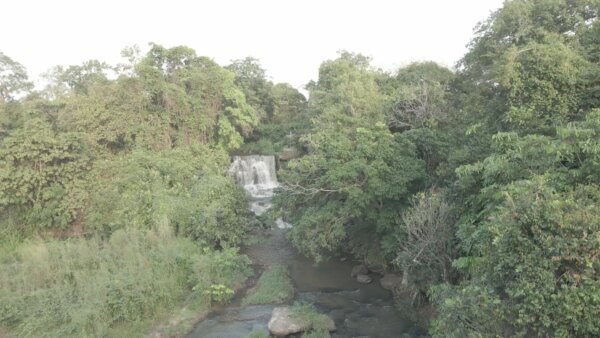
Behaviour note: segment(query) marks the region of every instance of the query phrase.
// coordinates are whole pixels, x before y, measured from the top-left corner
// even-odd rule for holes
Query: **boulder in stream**
[[[277,307],[273,309],[271,318],[268,324],[268,328],[271,334],[275,335],[277,337],[284,337],[293,334],[309,330],[311,329],[313,324],[308,320],[293,315],[292,310],[289,306],[284,306],[280,307]],[[327,329],[330,331],[335,331],[335,324],[332,319],[325,315],[319,315],[328,318]]]
[[[360,283],[363,284],[367,284],[371,283],[372,279],[371,277],[365,274],[360,274],[356,276],[356,280]]]
[[[351,273],[351,277],[355,277],[358,275],[365,275],[369,273],[369,271],[365,264],[359,264],[361,265],[354,266],[352,269]]]

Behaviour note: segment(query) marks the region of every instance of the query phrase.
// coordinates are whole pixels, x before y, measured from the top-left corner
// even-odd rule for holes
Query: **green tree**
[[[11,129],[19,125],[20,116],[23,112],[23,108],[18,100],[20,96],[28,92],[33,88],[33,84],[29,82],[26,70],[22,65],[8,57],[4,53],[0,52],[0,138]]]
[[[479,26],[468,51],[459,64],[460,79],[457,88],[464,99],[462,106],[474,115],[474,123],[482,121],[490,134],[514,128],[526,132],[551,132],[556,124],[571,121],[578,116],[580,104],[578,92],[585,89],[578,87],[577,77],[588,66],[575,47],[581,34],[587,31],[587,27],[598,18],[598,0],[567,1],[544,0],[538,1],[521,0],[508,2]]]
[[[328,252],[343,249],[351,249],[359,256],[381,263],[385,254],[382,242],[390,232],[400,212],[399,207],[408,202],[408,198],[420,185],[424,177],[423,163],[416,158],[414,145],[402,135],[393,136],[383,122],[385,96],[380,93],[376,80],[378,72],[370,68],[368,59],[362,56],[344,52],[339,59],[325,62],[321,67],[319,81],[310,85],[309,109],[315,115],[313,129],[304,139],[307,155],[290,162],[287,169],[282,171],[284,186],[278,198],[277,205],[281,211],[287,214],[294,227],[291,231],[292,242],[303,251],[319,260]]]
[[[243,143],[243,137],[251,134],[259,119],[257,112],[246,102],[244,94],[235,84],[235,74],[221,67],[207,57],[198,57],[193,50],[187,47],[176,47],[168,49],[153,43],[149,52],[136,66],[136,73],[150,98],[149,110],[167,119],[163,136],[169,142],[176,145],[188,145],[193,142],[207,144],[215,142],[227,149],[235,149]]]
[[[26,69],[19,63],[13,60],[2,52],[0,52],[0,103],[11,101],[16,99],[18,95],[20,95],[28,91],[33,88],[33,84],[28,81],[28,77]]]
[[[598,296],[600,267],[595,256],[600,246],[594,236],[600,229],[595,205],[599,197],[597,186],[600,182],[598,159],[600,152],[600,111],[596,110],[587,115],[585,120],[557,128],[554,137],[531,135],[520,137],[515,133],[500,133],[495,136],[495,153],[483,161],[459,168],[459,183],[469,207],[460,220],[457,234],[463,256],[454,263],[468,278],[455,287],[442,287],[435,292],[442,312],[434,327],[437,334],[443,336],[527,336],[532,334],[558,336],[597,336],[599,327],[588,313],[595,313],[600,307]]]
[[[234,60],[225,68],[235,73],[235,83],[243,92],[249,105],[253,107],[261,119],[270,119],[273,114],[273,101],[271,97],[271,89],[273,85],[266,77],[266,72],[259,63],[259,60],[251,57],[247,57],[239,60]]]
[[[438,122],[446,120],[450,114],[448,101],[449,91],[449,84],[454,75],[449,69],[440,66],[433,62],[424,62],[420,63],[413,63],[406,67],[399,69],[394,80],[395,93],[393,94],[394,100],[392,108],[388,118],[388,123],[391,128],[402,130],[421,127],[425,125],[432,126]]]
[[[454,230],[452,226],[454,217],[451,205],[447,202],[441,193],[420,193],[414,197],[410,208],[405,211],[402,216],[402,222],[398,236],[398,251],[394,263],[400,267],[404,273],[405,282],[410,282],[420,286],[421,290],[426,291],[427,286],[442,281],[446,283],[451,282],[451,263],[454,258]]]

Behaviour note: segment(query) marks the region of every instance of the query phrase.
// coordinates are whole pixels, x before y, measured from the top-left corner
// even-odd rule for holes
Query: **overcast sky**
[[[155,42],[168,47],[184,45],[194,48],[199,55],[209,56],[222,65],[228,64],[230,60],[251,56],[258,58],[272,80],[279,82],[288,82],[298,89],[317,76],[319,66],[322,61],[336,57],[336,52],[342,49],[367,55],[373,58],[373,64],[387,70],[392,70],[413,61],[433,60],[451,67],[465,53],[467,44],[473,36],[473,27],[502,5],[502,0],[377,0],[359,1],[305,0],[299,1],[273,0],[167,1],[87,0],[74,1],[54,0],[5,0],[0,6],[0,50],[27,68],[32,79],[53,66],[79,64],[92,58],[114,64],[125,61],[119,55],[124,47],[136,44],[146,51],[148,42]]]

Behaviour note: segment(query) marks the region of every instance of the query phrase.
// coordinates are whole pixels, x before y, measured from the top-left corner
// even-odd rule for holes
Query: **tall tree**
[[[277,201],[280,210],[287,214],[294,226],[291,232],[292,242],[303,251],[319,260],[329,252],[345,248],[353,251],[356,255],[378,263],[383,261],[382,244],[393,225],[399,211],[398,206],[407,203],[408,196],[418,188],[423,176],[423,163],[416,158],[414,145],[404,137],[392,135],[384,123],[384,108],[385,97],[380,93],[376,81],[378,72],[369,66],[369,60],[363,56],[343,52],[339,58],[322,64],[318,82],[311,84],[309,106],[315,116],[313,129],[304,139],[307,154],[299,159],[291,161],[287,169],[282,172],[284,187]]]
[[[33,88],[33,84],[28,80],[28,76],[25,68],[19,63],[13,60],[0,51],[0,137],[16,126],[23,108],[18,99],[21,95],[23,95]]]

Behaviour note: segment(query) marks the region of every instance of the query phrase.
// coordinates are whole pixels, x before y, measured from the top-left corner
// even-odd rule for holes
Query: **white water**
[[[235,179],[238,184],[242,185],[247,192],[254,198],[269,198],[273,196],[273,191],[278,185],[275,164],[275,156],[253,155],[248,156],[234,156],[232,164],[229,170],[229,174]]]
[[[244,187],[244,188],[250,196],[250,208],[256,215],[260,215],[272,206],[271,201],[274,191],[279,185],[276,174],[275,157],[266,155],[250,155],[248,156],[234,156],[229,171],[229,175],[233,177],[237,183]],[[287,228],[291,226],[279,218],[275,224],[280,228]]]

